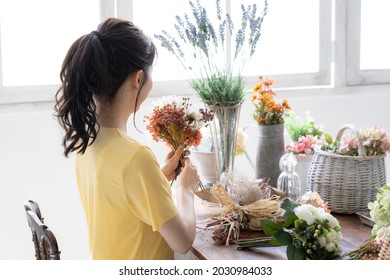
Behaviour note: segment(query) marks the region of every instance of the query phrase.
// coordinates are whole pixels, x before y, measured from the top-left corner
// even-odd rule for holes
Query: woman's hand
[[[184,145],[182,145],[175,151],[170,151],[166,157],[165,162],[161,169],[163,173],[166,177],[168,181],[170,181],[174,179],[177,175],[181,173],[182,167],[178,168],[180,161],[181,156],[183,155],[183,150],[184,152],[184,157],[188,156],[191,153],[188,150],[184,151]]]
[[[182,172],[178,178],[177,182],[176,187],[188,190],[193,193],[195,190],[199,185],[199,175],[195,166],[192,165],[191,160],[187,157],[185,158],[184,159],[184,167],[182,170]]]
[[[196,221],[194,205],[194,191],[199,183],[199,177],[196,168],[191,163],[190,158],[185,157],[183,161],[184,167],[181,174],[177,178],[175,185],[178,214],[170,220],[163,224],[159,231],[160,233],[171,248],[176,252],[184,254],[191,248],[195,238],[196,230]]]

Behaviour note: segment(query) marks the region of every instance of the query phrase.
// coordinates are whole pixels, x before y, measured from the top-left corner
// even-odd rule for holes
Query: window
[[[59,83],[59,71],[63,58],[72,42],[83,33],[89,32],[95,28],[99,22],[99,7],[94,0],[84,1],[71,0],[63,1],[39,0],[37,1],[25,0],[19,1],[7,1],[5,5],[2,9],[1,41],[3,84],[5,86],[23,86],[57,84]],[[13,10],[18,11],[17,16],[11,12]],[[22,4],[23,9],[19,8]]]
[[[25,0],[13,1],[9,0],[0,2],[0,77],[0,104],[4,100],[10,102],[15,102],[45,100],[51,100],[59,83],[59,73],[62,62],[69,47],[78,37],[96,28],[100,21],[100,12],[99,2],[94,0],[87,0],[83,1],[73,0],[54,1],[48,0]]]
[[[347,65],[347,85],[371,84],[390,83],[390,60],[388,52],[390,48],[390,39],[387,35],[390,24],[390,19],[387,14],[390,8],[390,2],[383,0],[361,0],[359,1],[347,1],[347,54],[348,58]]]
[[[269,11],[262,24],[262,34],[255,53],[243,74],[248,77],[248,82],[252,84],[259,75],[271,75],[277,77],[279,86],[304,86],[325,85],[330,83],[331,44],[330,40],[331,32],[331,2],[318,0],[298,0],[294,1],[284,0],[269,1]],[[150,37],[165,30],[175,34],[173,25],[176,15],[183,16],[185,12],[191,17],[191,11],[187,1],[168,0],[161,2],[149,0],[133,0],[134,13],[133,18],[134,23],[142,27]],[[159,49],[159,60],[154,70],[154,79],[158,81],[177,80],[184,79],[189,77],[175,57],[159,45],[159,41],[155,41]],[[241,15],[241,4],[247,5],[257,3],[259,14],[263,8],[263,1],[243,0],[238,1],[222,0],[222,4],[230,3],[224,6],[232,16],[233,22],[238,25]],[[215,15],[215,1],[204,1],[200,3],[206,8],[209,16]],[[305,16],[297,16],[297,12],[290,12],[300,8],[305,6]],[[174,9],[166,9],[166,7],[174,7]],[[164,17],[160,14],[164,9]],[[170,88],[173,83],[169,83]]]
[[[297,87],[302,88],[333,87],[380,83],[390,83],[390,61],[387,54],[390,44],[385,28],[390,25],[390,20],[386,14],[390,7],[387,0],[280,0],[276,1],[268,0],[269,10],[262,26],[262,33],[256,52],[244,70],[248,85],[256,83],[258,75],[272,75],[278,80],[277,88]],[[152,38],[163,29],[173,31],[174,15],[182,15],[186,12],[191,13],[187,0],[167,0],[163,1],[141,0],[86,0],[82,1],[74,0],[21,0],[17,1],[3,0],[0,4],[0,103],[48,101],[52,100],[59,83],[59,71],[63,58],[71,43],[78,37],[95,29],[101,20],[113,16],[129,19],[139,26]],[[164,95],[173,93],[188,94],[193,92],[188,83],[190,76],[182,67],[175,57],[169,53],[155,40],[159,50],[159,57],[154,72],[154,94]],[[260,12],[264,1],[242,0],[221,0],[221,4],[229,11],[235,23],[240,15],[240,4],[257,4]],[[215,1],[200,0],[206,7],[209,15],[215,15]]]

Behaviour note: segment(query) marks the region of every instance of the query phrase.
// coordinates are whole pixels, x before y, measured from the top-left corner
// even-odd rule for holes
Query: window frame
[[[320,0],[319,5],[319,62],[319,71],[311,73],[295,73],[274,76],[278,81],[278,88],[283,89],[298,89],[302,91],[309,88],[311,93],[316,89],[336,87],[355,86],[369,84],[379,84],[390,83],[390,70],[360,70],[360,33],[360,25],[355,23],[360,22],[360,0]],[[0,104],[30,103],[39,102],[54,102],[54,95],[59,85],[20,86],[4,87],[2,83],[2,71],[0,67]],[[133,0],[100,0],[100,20],[110,17],[117,17],[133,20]],[[172,80],[168,81],[155,81],[152,96],[170,95],[174,92],[183,95],[193,95],[194,91],[191,87],[188,80]],[[244,78],[247,85],[251,85],[259,81],[257,76],[249,76]],[[336,25],[334,42],[332,42],[332,34],[333,20]],[[2,65],[1,49],[0,51],[0,66]],[[332,19],[332,8],[336,10]],[[228,2],[234,0],[223,0]]]
[[[326,0],[319,0],[319,58],[319,72],[303,73],[293,73],[273,76],[278,82],[278,87],[283,88],[308,87],[319,87],[328,86],[331,84],[332,70],[332,44],[331,40],[332,28],[332,1]],[[172,80],[168,81],[154,81],[154,85],[153,96],[171,95],[174,92],[179,92],[183,95],[187,95],[194,94],[194,90],[190,86],[188,80]],[[245,82],[248,86],[258,82],[258,76],[245,76]],[[127,19],[132,20],[132,6],[128,5],[129,13],[123,16],[128,16]],[[227,12],[230,12],[230,0],[224,0],[226,3]],[[117,0],[121,2],[125,0]]]
[[[44,102],[48,102],[54,101],[55,95],[58,89],[59,85],[42,85],[20,86],[3,86],[2,62],[1,41],[1,31],[0,33],[0,105],[5,104],[32,103]],[[99,0],[100,10],[100,21],[108,17],[115,17],[115,0]],[[127,1],[121,0],[116,1],[126,2]],[[1,20],[0,22],[0,31],[1,29]]]
[[[360,44],[361,34],[360,30],[361,22],[361,0],[343,0],[341,4],[346,6],[346,36],[347,40],[346,51],[347,62],[346,67],[346,85],[348,86],[382,84],[386,84],[390,83],[390,69],[380,69],[360,70]]]

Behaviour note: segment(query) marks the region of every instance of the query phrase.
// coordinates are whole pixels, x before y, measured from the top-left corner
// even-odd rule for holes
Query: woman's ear
[[[144,76],[144,72],[143,70],[139,70],[133,74],[131,78],[132,82],[132,84],[136,89],[140,89],[139,88],[142,84],[145,77]]]

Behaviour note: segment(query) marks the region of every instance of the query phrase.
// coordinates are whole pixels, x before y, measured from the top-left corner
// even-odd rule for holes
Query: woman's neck
[[[98,121],[99,125],[103,127],[114,128],[127,132],[127,122],[131,112],[124,102],[113,102],[112,104],[108,105],[104,103],[100,102],[96,102],[97,109]]]
[[[99,100],[95,100],[97,108],[98,121],[101,126],[105,127],[116,128],[121,130],[125,132],[127,131],[127,122],[130,115],[134,112],[135,100],[137,93],[137,88],[134,87],[131,82],[132,80],[128,78],[122,85],[115,96],[115,98],[108,104]]]

